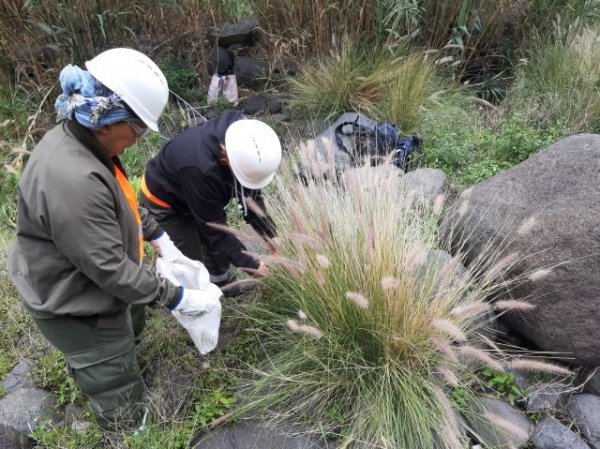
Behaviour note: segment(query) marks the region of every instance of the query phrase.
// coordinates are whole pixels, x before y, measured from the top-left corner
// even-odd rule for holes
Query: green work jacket
[[[155,272],[139,263],[141,231],[146,240],[151,240],[162,232],[154,220],[141,207],[142,230],[139,225],[115,177],[115,164],[120,164],[117,158],[110,159],[91,132],[74,122],[70,121],[59,125],[48,132],[34,149],[19,182],[18,197],[17,237],[9,256],[9,272],[26,308],[37,318],[50,318],[55,315],[85,316],[117,313],[124,310],[128,304],[149,304],[156,301],[168,306],[178,301],[182,289],[160,278]]]

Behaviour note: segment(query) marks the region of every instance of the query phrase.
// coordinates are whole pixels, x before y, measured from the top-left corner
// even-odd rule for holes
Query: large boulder
[[[569,362],[595,366],[600,365],[600,280],[598,273],[600,265],[600,171],[600,135],[582,134],[563,139],[524,162],[465,192],[446,215],[442,228],[457,249],[461,244],[471,260],[490,249],[487,245],[493,240],[505,242],[499,246],[505,261],[511,260],[517,263],[512,274],[531,274],[511,290],[510,299],[525,299],[537,305],[533,311],[507,313],[503,318],[508,327],[527,338],[542,349],[559,353]]]

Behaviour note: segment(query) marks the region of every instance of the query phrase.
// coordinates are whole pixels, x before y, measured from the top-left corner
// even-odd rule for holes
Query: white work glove
[[[220,289],[215,284],[211,284],[204,290],[197,290],[182,288],[182,295],[181,299],[177,305],[170,310],[189,316],[197,316],[210,313],[215,309],[221,307],[220,299],[223,295]]]
[[[162,257],[167,261],[171,261],[183,258],[188,260],[192,260],[183,255],[183,254],[175,245],[167,233],[168,232],[163,232],[159,237],[149,242],[151,246],[155,248],[161,257]]]

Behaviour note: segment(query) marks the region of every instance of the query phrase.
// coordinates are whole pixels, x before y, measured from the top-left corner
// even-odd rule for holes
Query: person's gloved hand
[[[220,289],[215,284],[211,284],[204,290],[197,290],[182,288],[182,295],[178,304],[170,309],[189,316],[196,316],[211,312],[215,308],[220,306],[220,299],[223,295]]]
[[[181,258],[189,260],[189,261],[199,263],[188,258],[178,249],[170,238],[167,232],[163,232],[159,237],[149,242],[157,251],[161,257],[162,257],[167,261],[173,261]]]

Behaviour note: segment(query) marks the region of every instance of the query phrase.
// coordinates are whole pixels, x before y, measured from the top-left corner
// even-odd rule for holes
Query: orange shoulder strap
[[[139,212],[137,200],[135,191],[133,187],[126,176],[116,164],[114,164],[116,178],[132,212],[138,225],[139,239],[139,262],[141,265],[144,255],[144,245],[142,225],[142,221]]]

